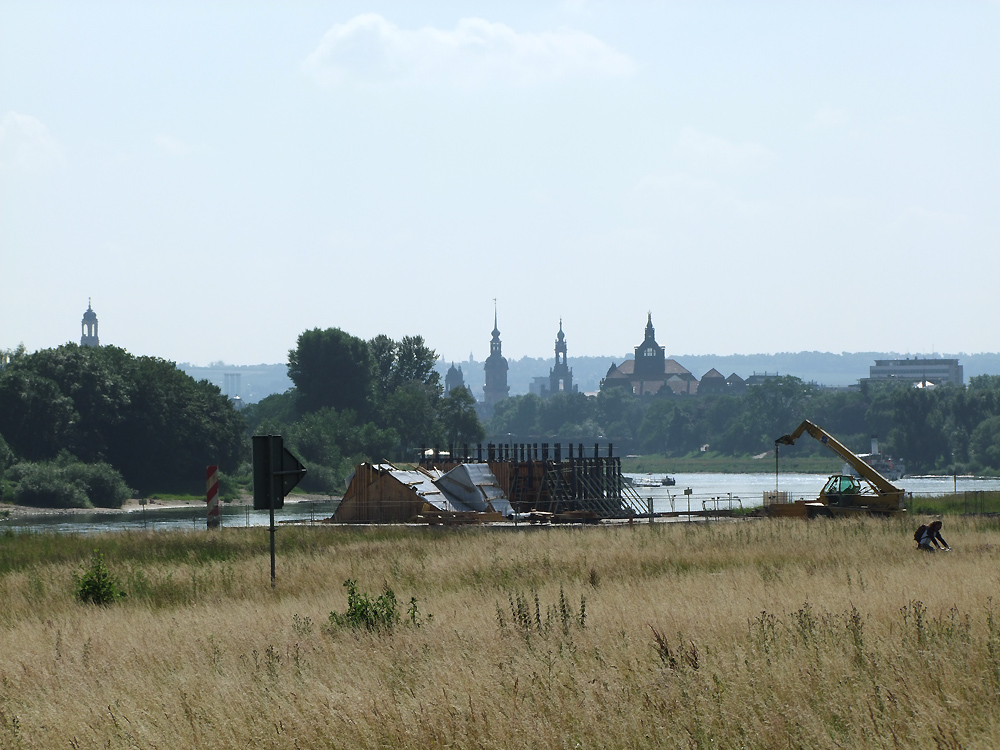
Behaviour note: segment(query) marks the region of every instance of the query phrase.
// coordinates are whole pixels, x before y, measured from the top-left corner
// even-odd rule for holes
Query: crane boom
[[[891,482],[866,462],[851,451],[839,441],[820,427],[808,420],[804,420],[792,433],[784,435],[775,440],[776,450],[778,445],[793,445],[805,432],[828,448],[853,468],[858,475],[868,483],[874,495],[879,498],[877,505],[882,506],[889,510],[903,509],[903,490],[894,486]],[[821,501],[827,492],[825,489],[821,496]],[[828,488],[834,486],[828,483]]]

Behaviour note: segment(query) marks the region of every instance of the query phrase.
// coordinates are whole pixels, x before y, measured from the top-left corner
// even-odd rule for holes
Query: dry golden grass
[[[132,595],[107,609],[75,602],[72,577],[90,555],[16,554],[0,576],[0,748],[183,748],[528,747],[919,748],[1000,747],[1000,596],[1000,524],[953,518],[944,530],[955,551],[932,555],[915,552],[910,521],[751,521],[624,527],[508,529],[279,529],[278,587],[270,590],[266,537],[255,530],[223,530],[232,547],[199,556],[206,534],[89,537]],[[423,624],[381,633],[325,628],[330,610],[345,611],[347,578],[372,596],[391,586],[403,608],[415,596]],[[525,621],[518,622],[517,602],[527,605]],[[32,544],[6,536],[0,545]]]

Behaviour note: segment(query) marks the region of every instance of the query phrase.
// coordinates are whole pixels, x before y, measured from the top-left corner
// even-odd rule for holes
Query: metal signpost
[[[283,507],[283,499],[298,483],[306,471],[301,462],[283,446],[282,436],[273,435],[261,436],[253,436],[253,462],[254,510],[268,509],[270,514],[270,540],[271,588],[275,588],[275,525],[274,510]]]
[[[217,465],[210,465],[206,467],[206,499],[208,511],[207,512],[207,529],[218,529],[221,525],[221,510],[219,504],[219,470]]]

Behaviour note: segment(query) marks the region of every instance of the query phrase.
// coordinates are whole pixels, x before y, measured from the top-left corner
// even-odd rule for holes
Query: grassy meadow
[[[715,747],[724,748],[1000,748],[1000,521],[986,518],[948,518],[943,531],[954,551],[929,555],[915,551],[912,520],[737,521],[573,528],[281,527],[278,531],[277,588],[270,589],[267,530],[226,528],[220,532],[118,533],[99,536],[0,534],[0,748],[353,748],[396,747],[529,748]],[[331,611],[348,612],[347,579],[373,599],[391,588],[402,616],[396,626],[371,630],[328,622]],[[96,547],[129,596],[107,608],[76,601],[74,576],[86,568]]]

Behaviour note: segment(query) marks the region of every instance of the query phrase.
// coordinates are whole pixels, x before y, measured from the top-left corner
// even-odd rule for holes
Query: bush
[[[14,462],[15,458],[13,453],[7,444],[1,433],[0,435],[0,478],[2,478],[6,469],[10,467]]]
[[[91,507],[120,508],[131,493],[121,476],[113,467],[106,463],[84,464],[66,454],[54,461],[33,463],[21,462],[10,469],[8,478],[15,484],[10,497],[17,504],[39,507],[62,508],[87,508]]]
[[[219,496],[221,501],[228,503],[239,499],[242,493],[252,494],[253,488],[252,467],[248,462],[244,462],[238,468],[235,474],[229,474],[220,470],[219,475]]]
[[[88,499],[95,507],[110,508],[121,508],[132,492],[123,479],[119,472],[107,463],[100,462],[93,464],[74,463],[66,466],[66,473],[83,486]]]
[[[400,621],[400,615],[396,598],[394,593],[387,585],[380,596],[373,600],[363,593],[358,593],[356,581],[349,579],[344,581],[343,585],[348,588],[348,604],[347,611],[341,614],[334,611],[330,613],[329,623],[332,628],[350,627],[355,628],[364,628],[369,631],[384,631],[391,632]]]
[[[318,464],[308,464],[307,472],[300,482],[299,487],[304,492],[317,494],[340,495],[344,494],[344,485],[343,474],[341,473],[342,467],[333,468]]]
[[[126,597],[126,593],[121,589],[118,579],[109,571],[99,550],[95,550],[92,556],[90,566],[83,568],[79,574],[74,574],[74,582],[76,586],[76,598],[84,603],[91,603],[102,606],[107,606]]]
[[[15,476],[20,477],[13,491],[12,497],[15,504],[37,507],[64,508],[83,508],[92,507],[83,486],[78,482],[68,479],[62,469],[46,464],[19,464],[14,467]]]

